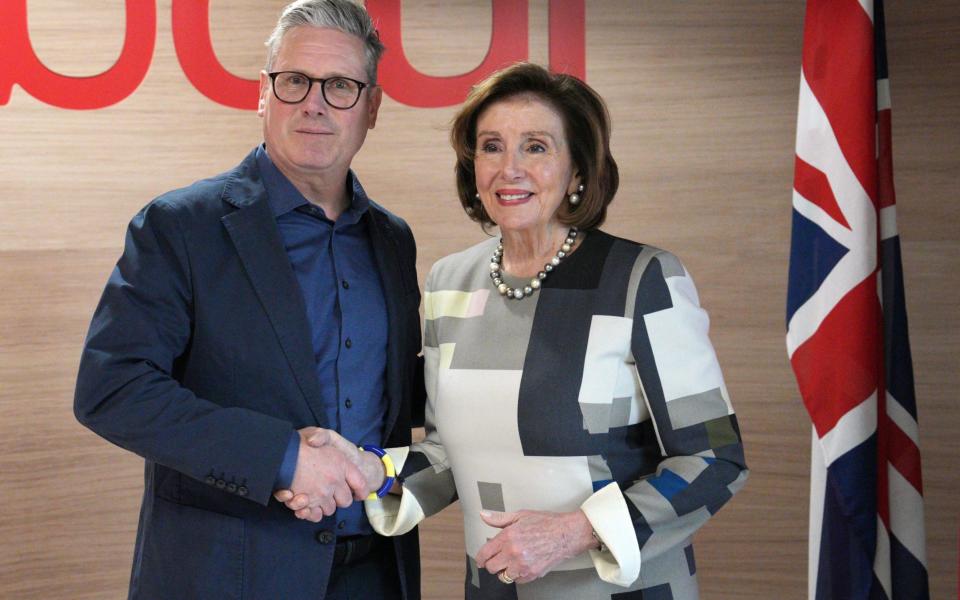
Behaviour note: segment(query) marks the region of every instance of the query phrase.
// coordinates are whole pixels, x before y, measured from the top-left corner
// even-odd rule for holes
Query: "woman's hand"
[[[506,579],[512,579],[518,583],[527,583],[545,575],[552,567],[591,548],[598,548],[600,543],[592,536],[593,527],[580,509],[567,513],[522,510],[515,512],[502,512],[480,511],[484,523],[502,530],[482,547],[476,557],[478,568],[484,568],[492,574],[497,575],[505,571]]]

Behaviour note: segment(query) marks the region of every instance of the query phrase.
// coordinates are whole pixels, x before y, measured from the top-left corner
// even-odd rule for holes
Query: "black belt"
[[[362,559],[372,552],[380,542],[382,536],[374,535],[344,537],[339,539],[336,544],[333,560],[333,565],[348,565]]]

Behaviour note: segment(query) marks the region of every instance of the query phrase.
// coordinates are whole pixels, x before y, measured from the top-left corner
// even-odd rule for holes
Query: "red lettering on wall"
[[[64,76],[49,69],[36,56],[29,37],[26,0],[3,0],[0,4],[0,57],[0,105],[8,104],[13,84],[18,84],[28,93],[39,100],[58,107],[73,109],[98,109],[117,103],[133,93],[143,80],[151,63],[156,35],[156,8],[154,0],[126,0],[126,27],[123,47],[116,63],[101,74],[87,77]]]
[[[582,80],[586,80],[585,33],[585,0],[550,0],[548,9],[549,65],[553,71],[570,74]]]
[[[502,66],[528,57],[528,0],[492,0],[492,30],[490,43],[487,54],[481,64],[470,72],[456,76],[441,77],[426,75],[416,70],[408,61],[403,50],[401,12],[401,0],[368,0],[365,5],[379,28],[381,38],[387,49],[381,63],[380,83],[389,96],[401,103],[417,107],[442,107],[461,103],[472,85]]]
[[[174,42],[177,57],[186,76],[198,91],[213,101],[234,108],[252,110],[257,108],[259,93],[259,80],[251,80],[237,77],[226,70],[216,56],[211,40],[209,22],[209,0],[174,0],[172,7],[172,26]]]
[[[450,77],[429,76],[417,71],[408,61],[403,50],[401,10],[401,0],[368,0],[365,5],[380,28],[381,39],[387,47],[381,66],[380,82],[387,94],[401,103],[417,107],[440,107],[458,104],[463,101],[470,87],[497,69],[513,62],[528,59],[528,0],[492,0],[492,31],[487,53],[480,65],[470,72]],[[549,62],[553,70],[585,78],[585,0],[549,0]]]
[[[37,99],[57,107],[73,109],[98,109],[117,103],[133,93],[144,79],[152,59],[156,35],[157,14],[155,0],[126,0],[126,26],[124,44],[117,62],[104,73],[88,77],[70,77],[49,70],[37,57],[30,42],[27,17],[27,0],[0,0],[0,79],[0,106],[8,104],[13,85],[17,84]],[[380,34],[387,48],[380,69],[380,83],[394,100],[415,107],[439,107],[460,104],[473,85],[497,69],[510,63],[528,58],[528,0],[491,0],[492,29],[487,53],[478,67],[464,74],[447,77],[426,75],[416,70],[405,57],[402,38],[401,0],[367,0],[367,8],[380,27]],[[173,0],[171,17],[175,51],[184,73],[198,91],[215,102],[238,109],[254,110],[257,106],[259,81],[241,78],[227,71],[216,56],[210,36],[209,0]],[[549,60],[551,69],[585,78],[585,0],[549,0]]]

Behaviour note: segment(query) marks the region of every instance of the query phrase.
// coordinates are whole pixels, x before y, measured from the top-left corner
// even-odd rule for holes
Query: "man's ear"
[[[266,102],[267,96],[270,92],[271,84],[270,78],[266,71],[261,70],[260,75],[260,81],[259,98],[257,112],[258,116],[263,117],[265,112]]]
[[[369,89],[368,121],[368,128],[372,130],[375,126],[379,110],[382,100],[382,88],[378,85]]]

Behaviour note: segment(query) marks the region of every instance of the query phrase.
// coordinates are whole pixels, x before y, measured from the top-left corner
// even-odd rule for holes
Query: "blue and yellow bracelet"
[[[391,458],[384,449],[378,447],[373,445],[363,445],[358,448],[362,451],[368,451],[378,456],[384,465],[386,474],[385,480],[380,488],[375,492],[371,492],[367,499],[383,498],[390,490],[395,480],[396,474],[395,467]]]

